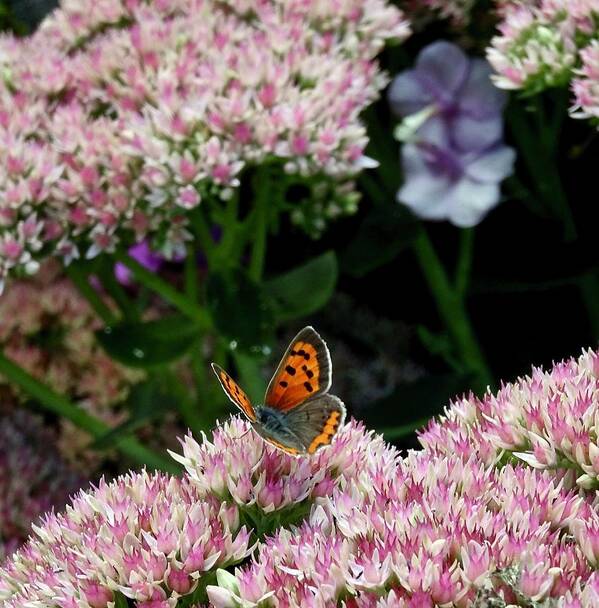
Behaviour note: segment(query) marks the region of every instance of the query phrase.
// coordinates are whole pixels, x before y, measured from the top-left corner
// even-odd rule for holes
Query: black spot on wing
[[[304,371],[307,377],[310,379],[314,377],[314,372],[311,370],[304,364],[302,367],[302,371]]]

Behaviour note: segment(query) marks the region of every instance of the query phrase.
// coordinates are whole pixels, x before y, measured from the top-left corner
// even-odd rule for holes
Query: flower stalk
[[[458,280],[456,285],[452,285],[442,264],[424,228],[422,228],[412,245],[415,254],[434,299],[440,316],[444,323],[451,338],[460,362],[465,366],[465,371],[471,371],[474,375],[473,387],[477,392],[485,392],[488,387],[493,385],[493,378],[477,340],[471,324],[465,303],[467,270],[470,265],[469,259],[471,255],[471,244],[464,248],[458,267]],[[472,237],[465,237],[468,242]]]
[[[197,323],[200,329],[207,329],[211,327],[211,323],[208,312],[206,309],[200,307],[194,302],[157,275],[146,268],[126,252],[122,250],[117,250],[114,255],[116,260],[121,263],[129,269],[136,281],[158,294],[167,302],[171,304],[185,315]]]

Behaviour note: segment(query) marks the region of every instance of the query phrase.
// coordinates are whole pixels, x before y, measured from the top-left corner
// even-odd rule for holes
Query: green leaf
[[[198,580],[198,584],[195,590],[190,594],[183,596],[178,599],[176,604],[177,608],[188,608],[192,606],[208,605],[208,601],[207,586],[213,586],[217,583],[216,572],[214,571],[203,572]]]
[[[115,592],[114,600],[114,604],[115,608],[129,608],[129,604],[127,598],[123,594],[119,592]]]
[[[332,295],[338,278],[338,266],[335,253],[330,251],[315,258],[304,264],[266,282],[265,290],[275,303],[277,321],[282,322],[309,315],[323,307]]]
[[[111,357],[127,366],[146,369],[172,362],[186,353],[198,338],[200,334],[200,328],[187,318],[181,315],[172,315],[155,321],[123,323],[99,330],[96,334],[98,340],[105,350]]]
[[[272,342],[274,323],[272,304],[262,288],[248,277],[243,271],[237,270],[225,273],[214,273],[208,278],[206,292],[209,309],[216,328],[221,335],[229,341],[229,346],[232,350],[240,349],[253,354],[260,355],[267,350],[267,345]]]
[[[390,262],[402,251],[409,246],[418,233],[420,225],[414,216],[404,207],[398,204],[387,204],[372,209],[362,223],[357,233],[343,252],[340,259],[342,271],[358,279],[376,269]]]
[[[464,364],[458,356],[455,351],[454,345],[448,334],[444,332],[440,333],[433,332],[423,325],[417,325],[417,334],[423,345],[431,354],[442,357],[452,369],[462,374],[465,370]]]

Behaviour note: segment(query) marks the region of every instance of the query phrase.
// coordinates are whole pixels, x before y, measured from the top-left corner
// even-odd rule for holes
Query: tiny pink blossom
[[[179,190],[178,201],[177,201],[180,206],[186,209],[191,209],[197,206],[200,202],[200,198],[199,194],[193,186],[187,186]]]

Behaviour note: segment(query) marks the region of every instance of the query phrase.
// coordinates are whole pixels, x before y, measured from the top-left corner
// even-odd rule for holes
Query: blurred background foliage
[[[505,111],[507,143],[517,150],[516,172],[504,182],[501,202],[476,228],[458,228],[447,222],[423,222],[395,200],[401,183],[400,144],[391,136],[397,123],[385,94],[363,114],[370,142],[365,152],[381,164],[377,169],[367,169],[358,177],[359,206],[351,196],[323,188],[318,176],[304,180],[288,175],[275,163],[245,172],[239,192],[224,205],[202,205],[190,212],[196,234],[182,261],[159,261],[156,269],[122,249],[67,266],[68,287],[52,276],[40,285],[23,278],[37,304],[50,287],[82,317],[77,324],[47,321],[58,314],[48,302],[32,313],[45,321],[26,327],[8,327],[10,283],[1,299],[10,343],[0,361],[4,401],[26,406],[53,426],[64,459],[81,474],[94,478],[144,463],[151,467],[176,468],[164,452],[184,430],[207,431],[233,411],[207,365],[213,359],[228,369],[259,403],[270,374],[291,337],[304,325],[312,324],[330,345],[334,370],[332,391],[345,401],[351,413],[404,449],[416,446],[415,432],[457,395],[491,389],[529,371],[531,362],[542,366],[596,345],[599,333],[596,176],[599,148],[595,129],[567,117],[568,95],[565,87],[550,89],[535,96],[511,95]],[[483,18],[472,18],[470,29],[457,32],[444,21],[434,21],[400,46],[386,47],[379,60],[391,76],[411,67],[420,50],[436,39],[453,40],[475,55],[492,26]],[[14,0],[0,4],[0,26],[21,35],[31,31],[54,3]],[[321,226],[322,207],[338,196],[337,205],[352,213]],[[111,384],[110,403],[103,403],[82,365],[93,370],[99,393]],[[122,282],[115,275],[115,261],[129,274]],[[300,219],[287,212],[302,204]],[[73,388],[64,376],[80,379]],[[76,350],[69,336],[77,334]]]

